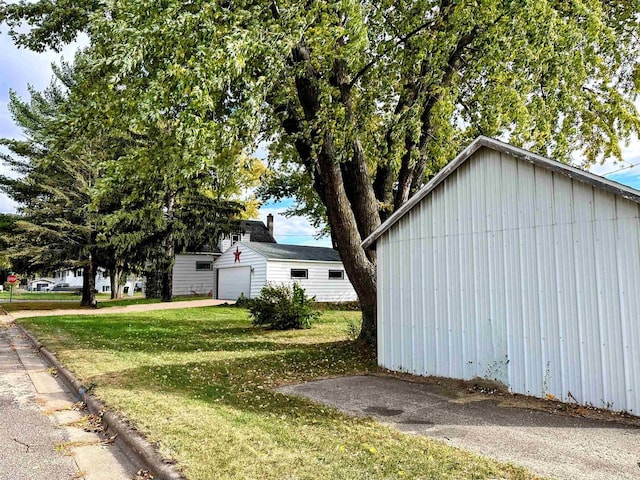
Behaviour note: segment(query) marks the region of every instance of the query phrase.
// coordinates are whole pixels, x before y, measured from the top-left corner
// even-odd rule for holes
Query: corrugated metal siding
[[[255,252],[242,243],[237,243],[223,253],[217,260],[214,265],[214,269],[230,268],[248,266],[252,267],[251,278],[251,291],[250,298],[254,298],[258,296],[263,286],[265,285],[267,276],[267,260],[261,255]],[[240,256],[240,261],[236,263],[234,254],[236,247],[242,252]],[[213,295],[217,297],[216,288]]]
[[[513,157],[482,148],[378,240],[379,363],[386,368],[418,374],[468,379],[476,377],[495,379],[509,386],[510,391],[542,397],[549,394],[570,402],[574,396],[579,402],[619,410],[640,412],[640,226],[638,204]]]
[[[173,286],[172,293],[174,296],[179,295],[190,295],[194,294],[205,295],[209,294],[214,291],[215,283],[215,273],[214,269],[197,271],[196,268],[196,262],[209,262],[213,263],[215,259],[214,255],[200,254],[176,254],[173,270]]]
[[[309,296],[315,296],[317,301],[322,302],[334,302],[353,301],[357,300],[357,295],[350,282],[345,272],[344,279],[340,280],[336,279],[329,279],[328,274],[329,270],[344,270],[343,264],[339,262],[312,262],[290,261],[274,260],[272,259],[268,261],[267,273],[267,281],[277,283],[292,283],[295,281],[291,279],[291,269],[308,269],[308,278],[294,280],[303,287]]]

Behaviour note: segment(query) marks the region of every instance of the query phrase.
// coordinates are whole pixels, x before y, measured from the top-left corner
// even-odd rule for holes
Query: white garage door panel
[[[233,268],[219,269],[218,286],[218,298],[225,300],[237,300],[243,293],[245,297],[250,298],[251,280],[250,267],[235,267]]]

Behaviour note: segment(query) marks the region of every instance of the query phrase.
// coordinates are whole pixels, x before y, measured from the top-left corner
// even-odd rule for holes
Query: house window
[[[307,279],[308,277],[308,270],[306,269],[291,269],[291,278],[294,279]]]
[[[74,277],[82,277],[82,270],[79,269],[74,271]]]
[[[212,262],[209,262],[199,261],[197,262],[196,263],[196,271],[208,271],[212,270]]]
[[[102,292],[110,292],[110,286],[102,286]]]
[[[241,241],[241,235],[239,234],[232,234],[231,237],[231,243],[232,245],[236,243]]]
[[[329,270],[328,274],[328,278],[331,279],[336,280],[340,280],[344,279],[344,270]]]

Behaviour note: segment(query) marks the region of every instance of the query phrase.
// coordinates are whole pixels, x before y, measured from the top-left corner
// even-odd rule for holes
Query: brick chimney
[[[267,227],[271,235],[273,236],[274,232],[274,218],[272,214],[269,214],[267,217]]]

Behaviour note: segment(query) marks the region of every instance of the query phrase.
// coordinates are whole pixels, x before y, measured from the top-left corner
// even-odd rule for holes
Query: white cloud
[[[3,194],[1,195],[0,196],[0,213],[16,213],[17,205],[14,201],[10,199]]]
[[[330,239],[326,237],[317,240],[318,231],[310,224],[308,220],[302,217],[295,217],[287,218],[282,215],[286,207],[282,202],[278,202],[262,207],[259,212],[259,219],[266,224],[268,214],[274,215],[274,236],[279,243],[330,247],[331,243]]]
[[[50,51],[38,53],[23,49],[18,49],[6,32],[1,32],[0,37],[0,88],[0,138],[22,138],[21,131],[15,124],[8,109],[9,90],[15,90],[22,98],[28,98],[28,85],[32,85],[37,90],[41,90],[49,86],[53,73],[51,67],[51,63],[60,63],[61,59],[72,61],[78,49],[88,45],[88,38],[82,34],[78,41],[65,47],[61,53]],[[0,213],[15,212],[16,204],[0,192]],[[9,175],[10,173],[7,166],[0,163],[0,174]]]

